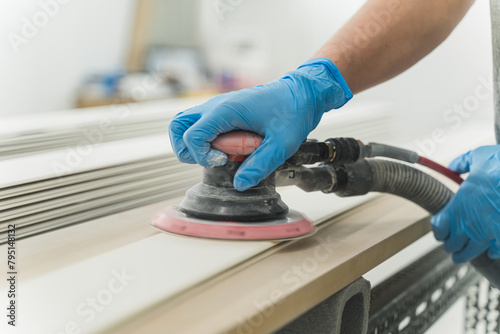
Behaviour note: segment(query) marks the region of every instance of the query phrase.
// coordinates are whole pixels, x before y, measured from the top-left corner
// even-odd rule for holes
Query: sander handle
[[[211,144],[211,147],[226,154],[229,161],[244,161],[247,157],[258,149],[262,143],[264,138],[261,136],[253,132],[236,130],[219,135]]]

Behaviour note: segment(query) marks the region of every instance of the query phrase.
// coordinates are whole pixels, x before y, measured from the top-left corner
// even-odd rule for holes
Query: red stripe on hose
[[[461,178],[459,174],[440,164],[424,157],[419,156],[417,163],[421,165],[429,168],[447,177],[453,181],[460,185],[464,180]]]

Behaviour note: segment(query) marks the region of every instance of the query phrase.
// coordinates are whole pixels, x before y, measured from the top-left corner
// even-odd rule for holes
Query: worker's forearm
[[[339,30],[316,54],[315,57],[328,57],[336,64],[353,93],[357,93],[389,79],[406,70],[429,53],[447,37],[460,21],[474,2],[474,0],[369,0],[344,27]]]

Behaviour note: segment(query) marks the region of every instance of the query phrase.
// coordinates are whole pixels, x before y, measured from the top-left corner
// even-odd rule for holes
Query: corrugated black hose
[[[401,163],[378,159],[365,159],[352,164],[341,166],[334,166],[337,176],[337,184],[332,191],[341,197],[362,195],[372,191],[393,194],[407,199],[422,207],[433,215],[439,212],[455,194],[440,182],[422,171]],[[495,286],[500,289],[500,260],[493,260],[488,257],[486,251],[471,262],[475,268]]]

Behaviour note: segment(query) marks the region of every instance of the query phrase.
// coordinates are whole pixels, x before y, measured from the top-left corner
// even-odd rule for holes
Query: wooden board
[[[195,333],[240,332],[239,323],[251,325],[264,311],[273,315],[262,319],[262,324],[253,329],[255,333],[265,333],[277,328],[399,251],[429,231],[429,225],[424,211],[407,201],[390,196],[382,196],[336,218],[321,220],[320,231],[312,237],[294,242],[274,243],[241,243],[210,241],[177,237],[158,232],[146,225],[146,216],[166,203],[130,211],[128,219],[121,214],[87,224],[67,228],[53,233],[19,242],[18,248],[26,250],[21,259],[23,280],[19,285],[20,295],[19,303],[23,305],[23,316],[31,321],[22,323],[22,329],[28,332],[35,330],[56,331],[69,322],[75,321],[85,331],[135,333],[138,327],[150,332]],[[122,270],[134,277],[124,291],[114,297],[112,302],[88,324],[78,312],[78,307],[107,287],[114,274]],[[287,300],[264,309],[257,307],[277,293]],[[70,246],[64,239],[70,235],[74,236]],[[93,229],[97,224],[111,224],[102,228]],[[333,197],[330,209],[337,204],[337,198]],[[302,274],[296,273],[294,268],[301,268]]]

